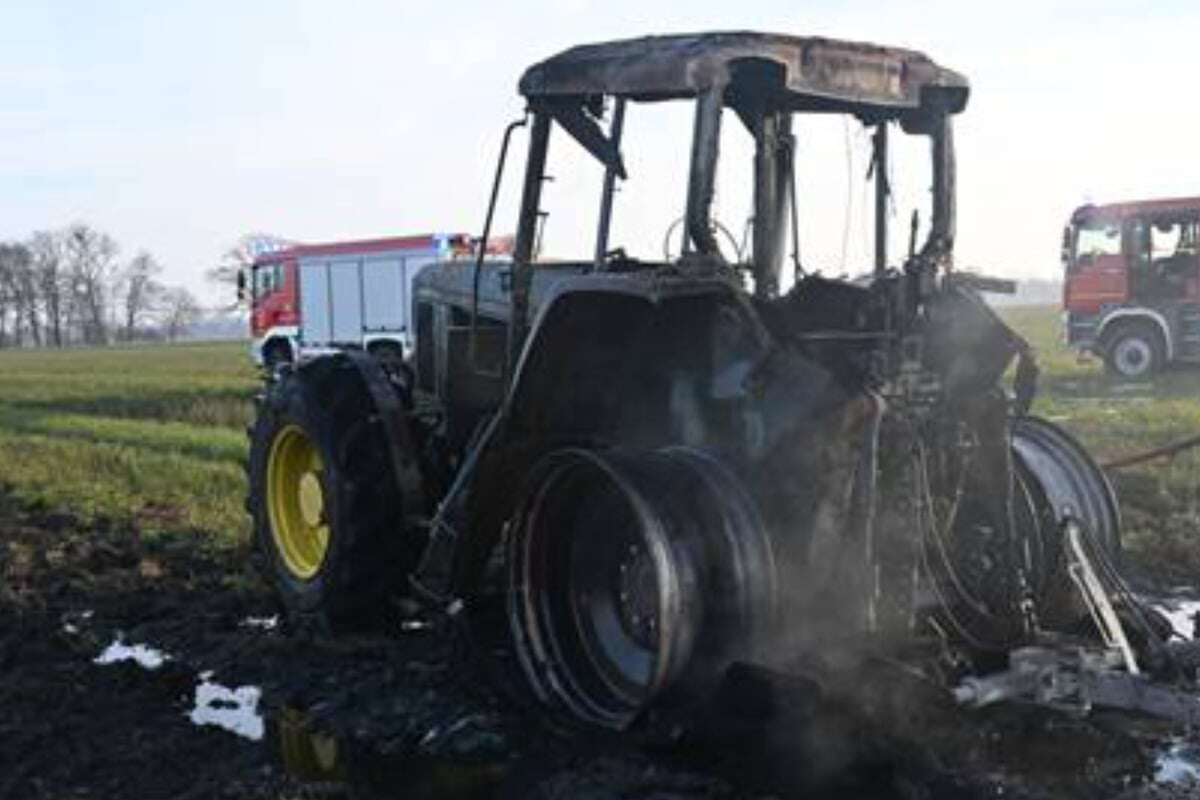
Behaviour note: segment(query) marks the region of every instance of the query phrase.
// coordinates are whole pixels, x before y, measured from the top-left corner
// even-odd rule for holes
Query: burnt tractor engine
[[[529,150],[513,261],[485,259],[496,191],[477,261],[431,264],[413,283],[416,355],[399,368],[353,352],[320,358],[279,374],[265,394],[252,435],[250,511],[273,579],[295,622],[333,629],[393,625],[410,613],[464,615],[485,649],[506,652],[521,685],[551,711],[594,726],[624,729],[654,706],[686,707],[738,660],[784,668],[816,650],[933,653],[950,683],[1051,631],[1085,630],[1092,612],[1076,588],[1064,530],[1076,526],[1098,559],[1120,549],[1115,496],[1097,465],[1065,431],[1027,414],[1037,379],[1031,350],[981,302],[979,291],[1005,289],[1005,283],[953,271],[954,167],[951,118],[967,104],[967,81],[915,52],[818,39],[740,33],[651,38],[574,48],[529,69],[520,83],[530,111],[505,134],[529,128]],[[796,238],[793,115],[839,112],[873,128],[877,210],[887,206],[888,131],[929,137],[932,168],[932,214],[926,244],[888,265],[886,213],[877,214],[875,269],[856,281],[808,275],[795,254],[793,287],[780,293],[785,240]],[[626,104],[691,101],[696,111],[679,257],[643,261],[608,247],[615,183],[627,178],[620,151]],[[535,257],[548,139],[560,128],[600,162],[606,175],[594,258],[540,264]],[[753,248],[746,256],[723,252],[710,213],[723,112],[731,110],[755,142]]]

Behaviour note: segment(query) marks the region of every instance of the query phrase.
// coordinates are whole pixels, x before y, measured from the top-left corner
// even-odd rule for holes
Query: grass
[[[249,527],[243,509],[245,436],[257,379],[243,342],[98,350],[0,352],[0,482],[22,500],[90,519],[106,518],[135,526],[144,536],[195,531],[219,546],[243,541]],[[1061,344],[1058,310],[1050,307],[1006,308],[1002,315],[1036,347],[1042,367],[1041,391],[1033,410],[1073,432],[1101,461],[1155,447],[1200,431],[1200,370],[1174,370],[1142,385],[1109,380],[1097,362],[1081,362]],[[1136,562],[1158,573],[1189,579],[1200,571],[1200,449],[1171,459],[1110,472],[1122,501],[1127,551]]]
[[[1149,381],[1134,383],[1109,377],[1096,359],[1081,360],[1061,343],[1058,309],[1050,307],[1019,307],[1004,310],[1001,315],[1036,347],[1042,371],[1039,394],[1032,412],[1055,422],[1079,438],[1100,462],[1158,447],[1200,433],[1200,368],[1170,369]],[[1128,558],[1147,571],[1172,580],[1194,583],[1200,573],[1200,449],[1189,450],[1172,457],[1108,472],[1122,504],[1124,544]]]
[[[104,518],[133,526],[146,537],[190,531],[203,533],[206,542],[221,546],[243,541],[249,527],[243,510],[245,429],[251,417],[251,399],[257,385],[244,342],[83,350],[0,352],[0,481],[21,500],[51,509],[68,511],[86,521]]]

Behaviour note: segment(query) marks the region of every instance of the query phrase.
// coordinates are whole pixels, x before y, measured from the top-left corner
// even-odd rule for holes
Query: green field
[[[141,534],[201,533],[214,544],[232,544],[243,538],[248,527],[243,509],[245,428],[250,419],[257,378],[244,343],[211,344],[55,351],[0,351],[0,481],[21,500],[90,520],[103,518],[134,526]]]
[[[98,350],[0,351],[0,482],[20,500],[90,520],[103,518],[136,528],[142,535],[199,535],[208,543],[226,547],[246,540],[248,524],[243,510],[245,435],[257,379],[243,342]],[[1004,316],[1036,346],[1044,372],[1035,411],[1076,433],[1101,460],[1144,450],[1200,431],[1200,370],[1172,371],[1150,384],[1129,385],[1108,380],[1097,363],[1081,363],[1059,343],[1058,311],[1040,307],[1009,309]],[[1123,501],[1127,547],[1136,560],[1160,573],[1184,579],[1200,570],[1200,449],[1176,458],[1111,473]]]

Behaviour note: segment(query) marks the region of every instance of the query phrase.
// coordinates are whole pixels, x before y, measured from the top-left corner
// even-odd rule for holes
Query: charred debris
[[[697,707],[735,663],[824,680],[848,692],[845,664],[897,664],[966,706],[1019,698],[1056,705],[1125,707],[1187,721],[1200,720],[1193,644],[1178,641],[1128,589],[1119,572],[1120,522],[1116,499],[1101,469],[1068,433],[1028,413],[1038,382],[1033,352],[981,299],[981,291],[1012,291],[1009,282],[955,270],[954,117],[967,107],[968,81],[913,50],[750,32],[646,38],[573,48],[527,69],[519,84],[528,112],[506,130],[496,188],[515,132],[525,131],[529,144],[512,262],[486,260],[496,189],[476,262],[431,264],[414,281],[415,354],[408,367],[387,370],[365,356],[333,355],[282,373],[269,389],[254,432],[251,508],[280,592],[296,617],[342,628],[375,613],[398,585],[419,614],[460,620],[509,685],[557,718],[617,730]],[[812,114],[845,114],[872,130],[876,218],[874,265],[858,280],[835,280],[807,273],[799,255],[794,155],[804,118]],[[660,261],[635,260],[610,242],[614,187],[628,176],[622,157],[623,119],[659,102],[689,103],[695,109],[680,254]],[[552,133],[572,137],[605,171],[592,257],[541,264],[535,256],[548,144]],[[312,463],[329,512],[315,575],[299,575],[279,542],[288,501],[271,499],[277,437],[296,428],[309,433],[321,457]],[[752,248],[744,259],[728,251],[711,213],[722,125],[741,125],[754,141]],[[928,233],[898,258],[887,252],[890,138],[925,137],[931,157]],[[790,258],[796,285],[780,293],[784,263]]]

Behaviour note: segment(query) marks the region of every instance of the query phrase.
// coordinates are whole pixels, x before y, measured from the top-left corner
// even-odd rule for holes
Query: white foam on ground
[[[214,673],[210,670],[199,673],[199,682],[196,686],[193,707],[188,716],[196,726],[214,725],[251,740],[260,741],[264,734],[264,720],[258,709],[262,690],[256,686],[241,686],[233,689],[211,681]],[[106,665],[132,660],[144,668],[155,671],[172,657],[161,651],[143,644],[127,645],[119,635],[104,651],[93,659],[94,664]]]
[[[68,614],[64,615],[62,629],[67,633],[74,636],[80,632],[80,625],[76,623],[84,623],[91,619],[94,613],[92,610],[85,610],[75,614]]]
[[[143,644],[127,645],[119,635],[105,650],[93,659],[93,663],[100,665],[107,665],[132,660],[144,668],[152,670],[157,669],[171,657],[166,653]]]
[[[1159,754],[1155,763],[1155,781],[1161,783],[1192,785],[1200,785],[1200,763],[1197,759],[1198,753],[1196,747],[1182,742],[1175,742],[1165,751]]]
[[[1152,607],[1164,615],[1170,622],[1174,631],[1184,639],[1189,640],[1193,639],[1194,625],[1193,618],[1200,610],[1200,600],[1177,600],[1165,599],[1153,603]]]
[[[210,681],[211,673],[201,673],[202,682],[196,686],[194,706],[188,716],[195,726],[214,725],[251,740],[260,741],[264,734],[264,720],[258,708],[262,690],[256,686],[242,686],[232,689]]]

